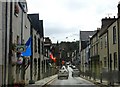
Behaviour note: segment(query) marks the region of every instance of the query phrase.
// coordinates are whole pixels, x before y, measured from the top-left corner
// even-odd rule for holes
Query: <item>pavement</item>
[[[57,73],[56,75],[50,76],[48,77],[35,82],[35,84],[29,84],[25,87],[43,87],[54,80],[56,77],[57,79]],[[93,83],[101,87],[120,87],[120,84],[116,84],[115,82],[114,86],[112,86],[108,85],[108,82],[104,80],[103,79],[102,84],[99,79],[94,80],[93,78],[89,79],[86,77],[84,77],[80,76],[80,77]]]
[[[114,85],[110,85],[109,86],[108,81],[104,80],[103,79],[101,84],[100,79],[98,79],[94,80],[93,78],[89,79],[86,77],[80,76],[80,77],[89,81],[101,87],[120,87],[120,84],[114,83]]]
[[[56,78],[57,78],[57,73],[56,75],[50,76],[48,77],[35,82],[35,84],[29,84],[25,87],[43,87],[48,84],[48,83],[52,81]]]

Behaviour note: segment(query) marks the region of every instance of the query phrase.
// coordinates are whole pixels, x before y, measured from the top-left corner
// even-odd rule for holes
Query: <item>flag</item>
[[[53,57],[54,58],[52,53],[50,53],[50,57],[53,61]]]
[[[26,43],[25,45],[26,47],[26,51],[21,53],[21,56],[31,56],[32,55],[31,48],[32,37],[30,37]]]
[[[30,37],[29,38],[25,45],[28,46],[30,45],[32,40],[32,36]]]
[[[50,58],[55,62],[56,62],[56,58],[54,58],[52,53],[50,53]]]

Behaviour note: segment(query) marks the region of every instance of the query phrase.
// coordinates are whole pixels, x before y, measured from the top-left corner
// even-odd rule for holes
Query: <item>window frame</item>
[[[116,33],[117,34],[116,30],[116,26],[114,26],[113,29],[113,44],[116,44],[117,40],[116,35],[117,37]]]

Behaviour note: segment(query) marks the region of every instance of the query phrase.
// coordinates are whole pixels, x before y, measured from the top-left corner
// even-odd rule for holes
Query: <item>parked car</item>
[[[80,76],[80,71],[76,68],[74,69],[73,69],[72,73],[72,77]]]
[[[63,78],[64,78],[68,79],[69,75],[69,71],[67,70],[65,66],[64,66],[59,70],[58,75],[58,79]]]

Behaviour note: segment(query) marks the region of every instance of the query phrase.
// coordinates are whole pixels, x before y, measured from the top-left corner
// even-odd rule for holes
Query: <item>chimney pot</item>
[[[117,3],[120,4],[120,1]]]

